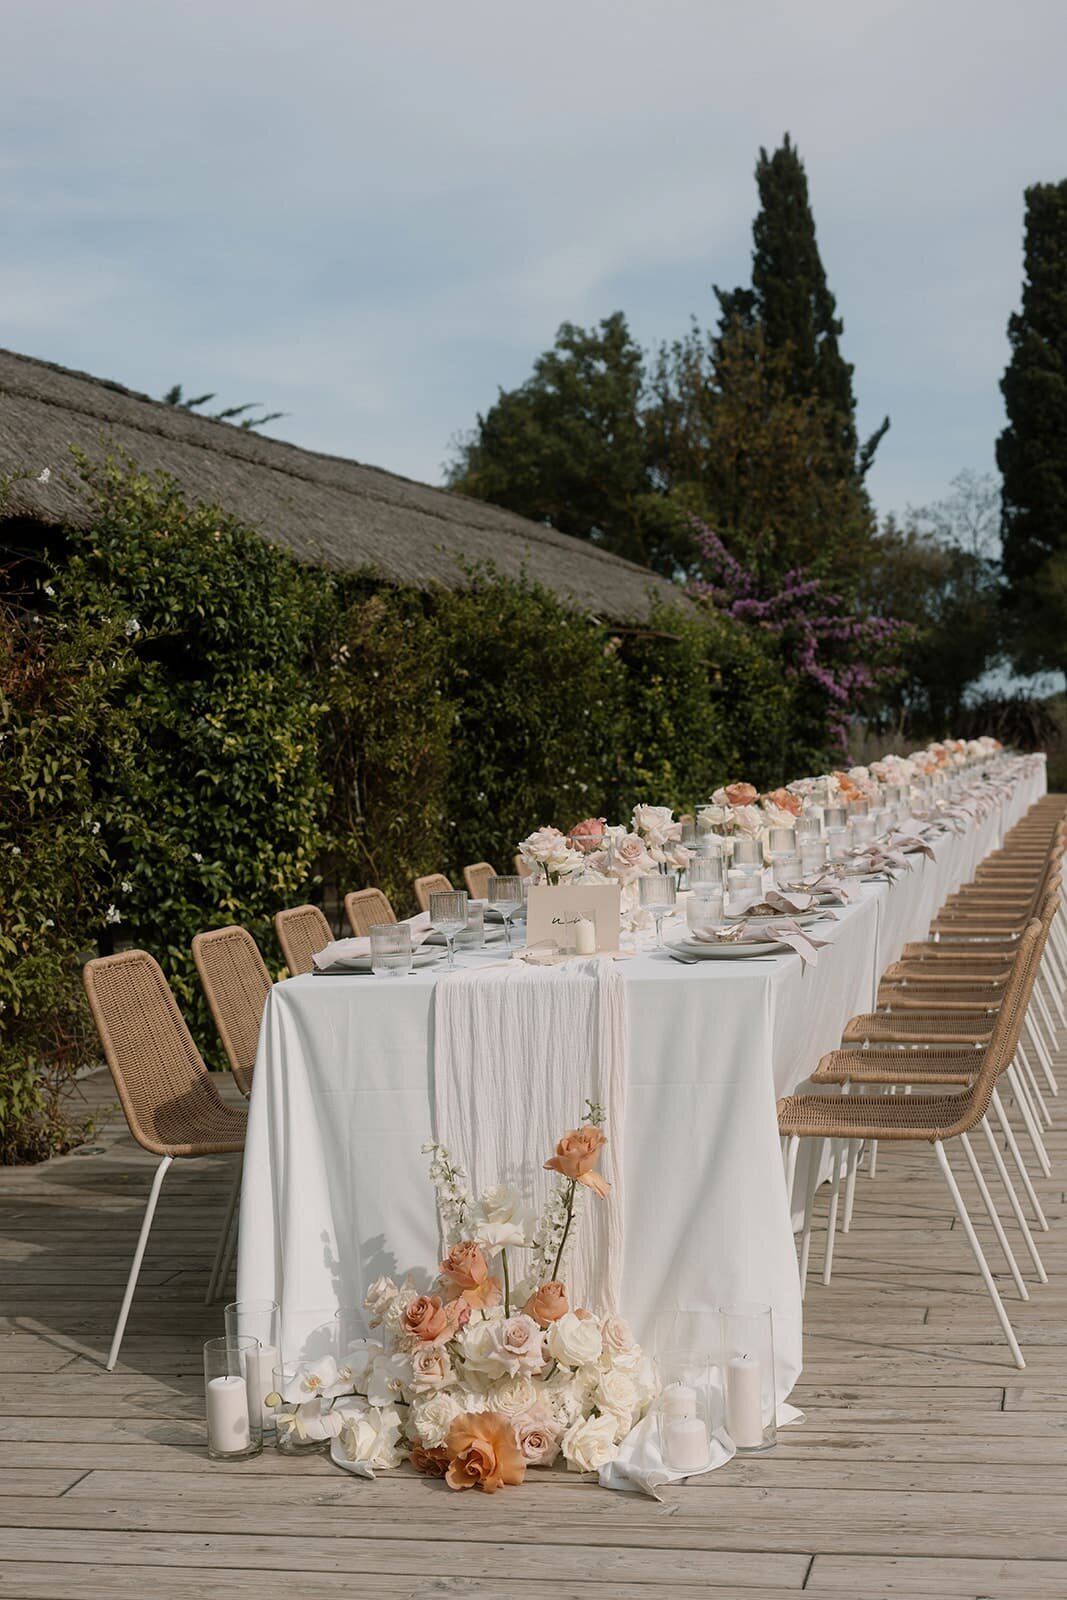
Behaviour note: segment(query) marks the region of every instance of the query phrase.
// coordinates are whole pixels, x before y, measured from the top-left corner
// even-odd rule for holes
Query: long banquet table
[[[645,951],[620,964],[630,1016],[624,1151],[625,1237],[621,1308],[640,1339],[651,1340],[657,1319],[670,1310],[756,1300],[773,1306],[779,1396],[785,1398],[801,1370],[801,1308],[795,1251],[774,1104],[805,1081],[823,1053],[837,1045],[847,1018],[872,1006],[879,976],[909,939],[922,937],[938,908],[1045,790],[1044,763],[1029,761],[986,817],[934,841],[935,860],[912,856],[912,869],[893,882],[862,883],[854,901],[840,910],[814,968],[792,954],[747,962],[680,964],[661,952]],[[281,1307],[283,1348],[288,1352],[340,1307],[358,1307],[370,1282],[381,1274],[422,1278],[437,1260],[438,1227],[421,1144],[432,1136],[434,989],[447,975],[437,967],[403,979],[304,975],[276,985],[267,1000],[254,1075],[240,1212],[238,1298],[276,1300]]]

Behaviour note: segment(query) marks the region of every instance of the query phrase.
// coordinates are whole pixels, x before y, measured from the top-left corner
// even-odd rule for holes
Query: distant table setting
[[[254,1071],[240,1207],[238,1302],[277,1304],[276,1341],[288,1360],[312,1359],[311,1333],[334,1319],[367,1317],[358,1337],[385,1344],[375,1362],[400,1361],[388,1399],[402,1397],[428,1419],[419,1447],[434,1471],[457,1363],[482,1372],[481,1394],[526,1375],[547,1387],[521,1414],[568,1424],[568,1463],[598,1470],[611,1487],[645,1487],[712,1468],[740,1448],[765,1448],[802,1368],[802,1316],[796,1252],[775,1105],[802,1084],[854,1014],[872,1008],[880,975],[1046,788],[1043,758],[1005,756],[990,739],[803,781],[760,799],[750,785],[734,784],[685,821],[661,807],[639,806],[624,829],[591,818],[566,834],[542,828],[519,846],[534,886],[501,876],[483,904],[457,892],[434,896],[429,912],[362,940],[340,940],[317,955],[315,971],[275,985],[267,1000]],[[714,1357],[727,1421],[707,1415],[679,1327],[713,1315],[722,1335]],[[537,1333],[538,1363],[524,1366],[522,1353],[478,1355],[501,1301],[484,1295],[486,1260],[510,1320]],[[424,1298],[440,1331],[388,1345]],[[653,1411],[639,1379],[641,1351],[658,1355],[661,1392]],[[451,1300],[440,1285],[461,1283],[473,1216],[479,1218],[468,1289]],[[582,1374],[595,1368],[607,1399],[574,1402]],[[378,1447],[364,1440],[338,1463],[361,1471]],[[426,1363],[427,1388],[412,1378],[411,1349]],[[519,1222],[515,1196],[548,1223]],[[567,1312],[548,1314],[557,1286]],[[566,1406],[551,1386],[568,1376]],[[526,1464],[537,1464],[535,1428]]]

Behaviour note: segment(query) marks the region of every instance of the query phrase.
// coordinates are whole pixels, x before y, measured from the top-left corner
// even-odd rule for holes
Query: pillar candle
[[[273,1369],[280,1365],[278,1351],[272,1345],[249,1351],[244,1359],[246,1380],[253,1414],[258,1405],[262,1416],[262,1424],[265,1429],[273,1429],[275,1425],[274,1411],[265,1404],[266,1398],[274,1389]]]
[[[739,1449],[759,1448],[763,1444],[762,1383],[760,1362],[746,1355],[738,1355],[728,1361],[726,1373],[726,1429]]]
[[[671,1470],[688,1473],[699,1472],[707,1469],[709,1457],[709,1444],[706,1426],[698,1417],[668,1419],[665,1429],[666,1464]]]
[[[244,1378],[233,1375],[213,1377],[206,1386],[206,1406],[208,1435],[210,1448],[220,1453],[237,1453],[249,1448],[251,1441],[248,1407],[248,1390]]]
[[[574,927],[575,941],[575,952],[579,955],[591,955],[596,953],[596,933],[594,924],[589,918],[581,917],[576,922]]]

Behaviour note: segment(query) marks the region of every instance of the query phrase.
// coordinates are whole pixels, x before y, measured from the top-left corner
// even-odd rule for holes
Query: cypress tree
[[[889,425],[888,417],[862,447],[858,446],[851,364],[844,360],[838,343],[843,331],[819,252],[804,166],[787,132],[782,146],[771,155],[761,146],[756,172],[761,207],[753,226],[754,244],[751,290],[716,291],[723,314],[723,328],[732,322],[761,323],[768,349],[789,354],[789,390],[796,396],[820,400],[827,416],[828,443],[837,475],[845,481],[861,482]]]
[[[1025,193],[1024,279],[1021,311],[1011,316],[1008,327],[1011,355],[1001,385],[1009,422],[997,443],[997,459],[1003,478],[1001,526],[1008,606],[1018,624],[1014,652],[1017,665],[1024,670],[1067,670],[1067,180],[1031,186]]]

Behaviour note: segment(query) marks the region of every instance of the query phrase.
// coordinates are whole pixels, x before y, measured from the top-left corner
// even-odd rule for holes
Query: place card
[[[589,954],[618,951],[619,945],[620,921],[620,889],[618,883],[598,884],[532,885],[528,894],[526,928],[528,948],[541,944],[552,944],[561,954]],[[580,924],[592,924],[594,949],[587,948],[588,932]]]

